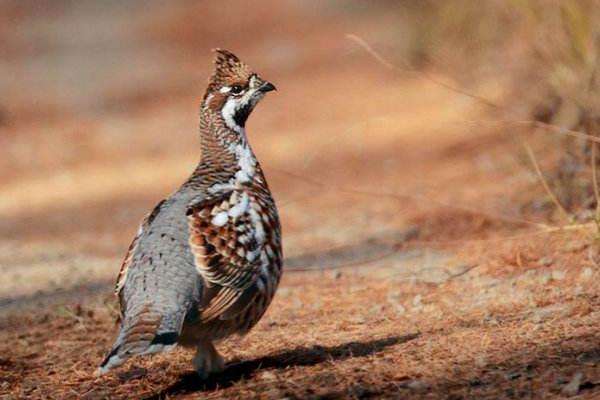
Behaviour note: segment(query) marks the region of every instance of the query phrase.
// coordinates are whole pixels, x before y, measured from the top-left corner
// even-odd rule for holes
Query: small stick
[[[538,176],[544,188],[554,204],[563,216],[568,221],[572,221],[568,213],[561,204],[558,199],[552,191],[543,175],[533,152],[531,148],[527,142],[523,142],[523,144],[533,165]]]
[[[600,192],[598,187],[596,162],[597,156],[597,146],[595,142],[592,142],[591,147],[591,165],[592,171],[593,189],[596,202],[595,219],[596,226],[597,228],[597,232],[600,232]]]
[[[377,52],[362,38],[354,34],[346,34],[346,38],[350,39],[359,45],[377,61],[387,69],[416,74],[421,76],[425,79],[430,81],[449,90],[474,99],[490,107],[497,109],[503,108],[487,99],[472,93],[468,92],[461,88],[451,85],[436,78],[422,71],[418,71],[412,68],[407,67],[405,68],[400,68],[387,60]]]

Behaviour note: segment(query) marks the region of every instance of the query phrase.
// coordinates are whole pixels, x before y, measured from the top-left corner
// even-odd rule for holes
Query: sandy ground
[[[390,72],[343,35],[350,32],[366,38],[394,62],[402,51],[403,20],[393,10],[351,3],[346,7],[299,1],[271,2],[250,8],[238,0],[228,5],[226,18],[219,4],[129,2],[125,8],[93,2],[8,2],[1,4],[0,50],[9,56],[1,61],[4,97],[0,101],[0,255],[0,398],[451,398],[597,398],[600,394],[600,356],[597,235],[591,226],[560,228],[549,220],[547,197],[511,129],[492,129],[480,122],[490,118],[478,103],[418,76]],[[218,346],[230,363],[224,373],[204,381],[195,378],[187,351],[136,359],[113,373],[96,379],[92,374],[115,337],[117,306],[111,290],[121,258],[146,211],[185,180],[198,158],[197,109],[210,68],[211,46],[232,48],[280,89],[261,104],[249,121],[248,132],[279,205],[283,227],[286,272],[280,290],[266,316],[248,336],[225,341]],[[543,155],[548,143],[530,138],[535,153]],[[524,207],[524,198],[540,198],[538,207]]]

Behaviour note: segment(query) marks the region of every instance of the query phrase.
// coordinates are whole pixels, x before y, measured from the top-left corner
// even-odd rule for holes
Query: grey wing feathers
[[[175,346],[177,342],[185,314],[176,312],[171,315],[172,322],[165,324],[163,321],[163,315],[158,312],[154,312],[150,309],[144,309],[137,313],[132,314],[131,317],[127,316],[123,319],[122,327],[115,343],[110,353],[106,356],[99,369],[100,374],[107,372],[108,370],[121,364],[133,355],[142,354],[149,354],[169,350]]]
[[[167,208],[161,208],[165,203],[161,202],[143,223],[125,258],[117,284],[117,289],[121,307],[121,326],[119,334],[112,349],[100,366],[99,374],[121,364],[132,355],[153,353],[170,349],[176,345],[186,314],[198,301],[201,286],[190,252],[182,250],[187,247],[187,235],[185,209],[179,210],[176,203]]]

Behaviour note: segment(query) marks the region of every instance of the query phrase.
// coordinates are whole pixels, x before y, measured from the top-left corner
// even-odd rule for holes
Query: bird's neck
[[[201,161],[194,174],[209,187],[221,184],[223,188],[228,185],[236,186],[251,183],[260,173],[260,168],[257,160],[248,142],[244,128],[234,129],[228,126],[221,113],[209,108],[203,107],[200,114]]]

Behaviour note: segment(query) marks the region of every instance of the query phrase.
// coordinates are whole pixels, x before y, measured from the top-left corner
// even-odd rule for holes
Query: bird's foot
[[[217,373],[224,371],[225,363],[223,357],[218,353],[211,341],[199,343],[198,345],[196,354],[193,359],[193,364],[197,373],[201,379],[206,379],[210,374]]]

